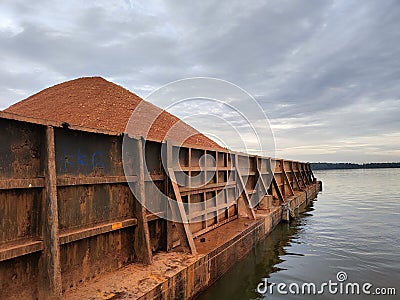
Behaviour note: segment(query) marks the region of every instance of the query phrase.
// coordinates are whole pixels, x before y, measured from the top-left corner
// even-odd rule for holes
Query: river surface
[[[340,170],[314,171],[314,175],[323,182],[323,190],[318,196],[317,200],[295,222],[279,224],[273,232],[256,246],[247,257],[232,268],[217,282],[200,295],[196,300],[235,299],[387,299],[400,299],[400,169],[373,169],[371,170]],[[392,293],[395,287],[397,296],[376,296],[376,293]],[[315,283],[316,293],[311,285],[302,287],[304,283]],[[268,280],[268,290],[261,294],[265,285]],[[356,295],[358,285],[360,289],[360,295]],[[279,292],[276,286],[282,282]]]

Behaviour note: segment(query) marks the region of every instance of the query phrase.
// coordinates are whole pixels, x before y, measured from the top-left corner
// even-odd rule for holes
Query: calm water
[[[312,298],[323,299],[400,299],[400,169],[377,169],[373,170],[342,170],[314,171],[315,176],[323,181],[323,190],[314,203],[299,219],[289,224],[280,224],[271,235],[257,245],[255,249],[215,284],[197,298],[198,300],[231,299],[304,299]],[[265,278],[271,283],[298,283],[299,287],[303,283],[315,283],[319,289],[322,282],[339,282],[335,277],[339,271],[346,272],[348,280],[343,283],[357,283],[361,285],[366,282],[373,284],[371,291],[376,287],[396,287],[397,296],[378,296],[335,295],[329,294],[326,287],[324,295],[283,295],[274,290],[272,295],[268,293],[263,295],[256,292],[257,285]]]

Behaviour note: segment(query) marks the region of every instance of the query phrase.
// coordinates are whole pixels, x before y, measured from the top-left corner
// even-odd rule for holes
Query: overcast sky
[[[77,77],[98,75],[123,86],[143,97],[166,83],[187,77],[206,76],[227,80],[241,87],[254,96],[269,118],[276,140],[276,156],[309,161],[400,161],[400,4],[399,0],[285,1],[209,1],[35,1],[1,0],[0,8],[0,110],[51,85]]]

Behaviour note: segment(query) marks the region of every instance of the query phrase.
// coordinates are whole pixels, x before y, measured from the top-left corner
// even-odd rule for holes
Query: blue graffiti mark
[[[86,160],[87,156],[81,153],[80,150],[81,149],[78,149],[77,160],[78,168],[78,172],[80,171],[80,167],[83,166],[88,166],[88,163],[84,160]]]
[[[95,170],[97,168],[105,168],[105,165],[102,159],[103,159],[103,153],[99,151],[95,152],[94,152],[92,156],[92,169]]]
[[[69,166],[73,167],[71,166],[73,165],[72,162],[70,160],[71,155],[69,155],[64,149],[64,171],[67,172]]]
[[[94,171],[99,168],[105,169],[104,154],[100,151],[96,151],[87,155],[84,152],[83,154],[79,148],[76,153],[76,155],[72,154],[66,150],[64,150],[63,170],[65,173],[69,172],[73,172],[75,169],[79,173],[82,169],[87,170],[91,168],[93,172]],[[89,168],[82,168],[87,167]]]

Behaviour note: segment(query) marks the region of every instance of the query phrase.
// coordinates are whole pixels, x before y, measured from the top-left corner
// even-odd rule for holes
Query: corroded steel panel
[[[79,285],[92,279],[107,271],[112,271],[134,261],[134,255],[133,248],[134,242],[131,229],[128,228],[106,234],[99,235],[61,246],[61,254],[62,278],[63,291]]]
[[[71,130],[59,128],[55,130],[56,163],[57,175],[82,176],[119,176],[124,175],[122,164],[122,138],[117,136],[112,136]]]
[[[6,190],[0,191],[0,246],[3,244],[29,238],[39,238],[41,234],[41,229],[40,225],[42,201],[42,193],[40,189],[16,189],[14,190]]]
[[[38,125],[29,124],[0,118],[0,179],[11,178],[33,178],[43,176],[43,159],[42,155],[43,151],[44,135],[43,128]]]
[[[53,146],[53,141],[45,143],[45,130],[47,125],[0,118],[0,298],[8,298],[19,290],[27,297],[41,298],[47,280],[40,270],[46,270],[43,259],[46,242],[57,240],[44,231],[53,223],[50,215],[42,213],[47,206],[45,194],[51,187],[55,190],[52,200],[58,207],[58,224],[62,240],[60,261],[62,272],[62,283],[64,291],[81,284],[107,271],[112,271],[126,264],[138,260],[142,253],[134,249],[138,234],[138,211],[143,210],[141,217],[144,222],[149,221],[150,252],[171,249],[173,244],[179,241],[178,233],[171,223],[161,219],[142,208],[125,181],[122,157],[122,136],[75,130],[55,126],[55,172],[50,185],[48,171],[44,171],[47,162],[54,162],[46,150]],[[197,236],[237,218],[239,208],[237,182],[241,177],[245,182],[244,187],[252,194],[259,175],[267,182],[267,158],[261,158],[260,170],[266,174],[258,175],[257,157],[244,154],[232,154],[239,157],[237,166],[231,158],[231,154],[226,152],[173,146],[173,154],[176,158],[173,168],[183,167],[182,171],[175,170],[179,182],[191,183],[192,187],[179,186],[178,190],[183,202],[189,202],[194,205],[185,211],[193,222],[190,226],[191,232]],[[158,213],[166,213],[165,195],[172,196],[172,188],[161,163],[162,143],[145,142],[144,168],[148,171],[138,179],[138,159],[143,159],[138,150],[130,147],[136,143],[132,140],[129,144],[126,165],[133,188],[143,187],[144,201]],[[287,197],[289,184],[296,190],[305,189],[311,179],[310,172],[305,164],[277,160],[276,173],[277,184],[269,189],[276,200],[280,191]],[[254,241],[255,236],[245,236],[236,253],[227,252],[227,257],[220,257],[220,262],[210,262],[212,276],[219,276],[230,266],[229,256],[240,256]],[[184,278],[176,278],[175,296],[182,296]],[[242,172],[242,176],[236,175],[237,169]],[[284,177],[283,166],[288,178]]]
[[[39,286],[38,282],[40,281],[41,275],[39,268],[40,253],[32,254],[23,256],[6,261],[0,262],[0,299],[20,299],[35,300],[39,298]]]
[[[86,185],[63,187],[58,188],[59,225],[62,230],[71,228],[84,227],[115,220],[121,220],[128,219],[133,217],[133,212],[134,198],[127,184],[100,184],[98,185]]]

